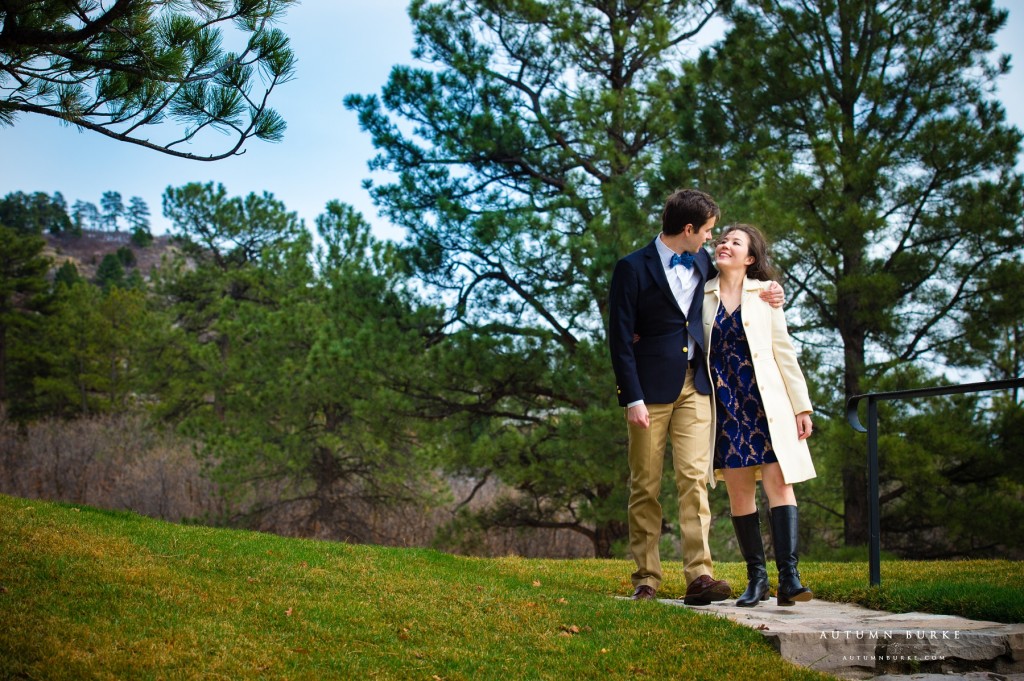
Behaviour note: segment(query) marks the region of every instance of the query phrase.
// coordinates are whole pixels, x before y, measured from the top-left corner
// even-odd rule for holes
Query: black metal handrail
[[[894,400],[998,390],[1024,387],[1024,376],[1013,379],[963,384],[959,385],[886,392],[870,393],[853,396],[847,400],[847,420],[856,431],[868,433],[868,465],[869,559],[870,585],[875,586],[880,585],[880,518],[877,403],[884,400]],[[859,420],[858,409],[859,402],[867,398],[868,427],[864,427]]]

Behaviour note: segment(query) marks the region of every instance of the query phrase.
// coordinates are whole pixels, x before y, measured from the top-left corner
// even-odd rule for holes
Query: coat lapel
[[[762,282],[746,277],[744,281],[741,305],[746,304],[745,309],[750,309],[754,306],[746,303],[751,302],[753,298],[758,298],[762,289]]]
[[[705,282],[704,289],[704,295],[702,303],[702,324],[700,325],[702,332],[701,340],[710,339],[712,329],[720,302],[720,298],[719,277],[714,278]],[[706,345],[702,344],[702,350],[706,355],[707,349]]]
[[[685,313],[680,308],[666,276],[664,266],[660,259],[659,252],[653,240],[646,248],[644,252],[647,267],[652,277],[664,294],[672,303],[673,307],[677,310],[685,317]]]

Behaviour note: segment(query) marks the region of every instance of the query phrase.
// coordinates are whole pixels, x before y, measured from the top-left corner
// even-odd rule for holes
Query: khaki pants
[[[673,464],[678,495],[684,574],[687,585],[702,574],[712,575],[712,563],[708,541],[711,517],[706,484],[710,456],[711,398],[695,391],[692,368],[687,370],[682,392],[673,404],[647,404],[651,424],[645,429],[627,422],[629,438],[630,495],[628,510],[630,550],[638,568],[632,575],[633,586],[648,585],[658,590],[662,581],[659,547],[662,523],[662,509],[659,499],[667,439],[671,435]]]

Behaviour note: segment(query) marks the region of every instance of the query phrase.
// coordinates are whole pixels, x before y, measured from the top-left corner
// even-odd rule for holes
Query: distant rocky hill
[[[80,275],[88,279],[94,278],[98,267],[106,255],[114,253],[124,247],[130,248],[135,257],[135,266],[143,277],[148,279],[153,269],[161,264],[164,258],[170,259],[177,253],[178,249],[169,236],[155,236],[150,246],[140,247],[132,243],[129,233],[85,230],[81,236],[45,234],[47,245],[43,253],[53,260],[52,272],[69,260],[75,265]]]

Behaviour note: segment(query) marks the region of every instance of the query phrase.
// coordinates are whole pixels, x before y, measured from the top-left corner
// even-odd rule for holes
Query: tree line
[[[465,325],[452,329],[449,307],[436,302],[414,278],[400,246],[375,239],[364,219],[343,203],[331,202],[311,231],[270,194],[230,197],[222,186],[191,184],[164,193],[165,215],[173,222],[173,248],[152,275],[109,278],[101,264],[88,280],[68,261],[58,269],[43,253],[44,240],[25,223],[0,229],[4,247],[0,308],[0,388],[8,418],[24,424],[138,414],[154,432],[167,428],[194,443],[206,477],[219,491],[218,499],[201,502],[223,512],[207,521],[265,527],[287,516],[289,533],[362,541],[378,536],[367,524],[368,509],[468,504],[485,483],[498,481],[507,492],[431,528],[443,538],[470,537],[493,528],[565,528],[586,536],[596,555],[614,556],[620,548],[626,473],[619,453],[621,416],[612,396],[596,396],[576,411],[558,402],[549,386],[560,369],[542,349],[502,342],[501,335]],[[1021,463],[1012,447],[1021,412],[1012,400],[987,405],[976,399],[952,399],[919,411],[886,414],[888,548],[914,555],[1013,550],[1002,520],[1017,511]],[[853,433],[835,422],[814,449],[822,475],[808,495],[819,550],[841,542],[833,508],[839,505],[839,487],[829,448],[857,447]],[[454,500],[447,481],[455,477],[474,481]],[[991,508],[991,528],[974,514],[981,499]],[[608,515],[603,536],[596,530],[601,509]],[[602,349],[593,348],[595,372],[603,364]],[[600,452],[607,456],[607,471],[593,461]],[[594,491],[609,488],[604,508]],[[103,263],[128,249],[123,246],[104,257]],[[950,521],[962,512],[960,532]],[[523,397],[545,391],[547,399]]]
[[[168,189],[163,202],[181,253],[144,285],[48,284],[31,273],[44,268],[28,255],[8,269],[36,283],[4,284],[5,399],[18,419],[137,405],[201,440],[211,475],[238,495],[251,494],[254,481],[275,481],[275,494],[250,506],[254,515],[287,504],[301,505],[308,523],[358,527],[352,504],[427,499],[438,493],[428,470],[503,485],[510,493],[459,521],[467,527],[564,528],[588,538],[598,556],[612,555],[625,535],[625,434],[606,351],[607,285],[615,260],[655,236],[662,198],[677,186],[700,186],[722,204],[724,221],[755,222],[771,236],[788,295],[787,308],[820,416],[812,449],[820,475],[803,492],[809,538],[822,547],[859,546],[867,542],[865,443],[844,423],[844,400],[857,393],[1022,375],[1024,311],[1014,297],[1023,282],[1024,180],[1017,167],[1022,137],[991,93],[1010,62],[992,51],[1007,14],[988,1],[844,0],[811,4],[787,0],[726,3],[412,1],[409,8],[420,66],[396,65],[379,95],[349,95],[345,101],[379,152],[369,165],[389,179],[367,186],[383,216],[408,233],[403,244],[378,241],[351,207],[332,202],[310,231],[269,194],[232,197],[210,184]],[[882,405],[883,547],[912,557],[1020,553],[1022,408],[1019,394],[992,394]],[[131,340],[91,339],[75,305],[87,306],[107,329],[141,329]],[[691,59],[683,48],[722,18],[726,33]],[[49,332],[77,341],[78,357],[57,343],[37,342]]]

